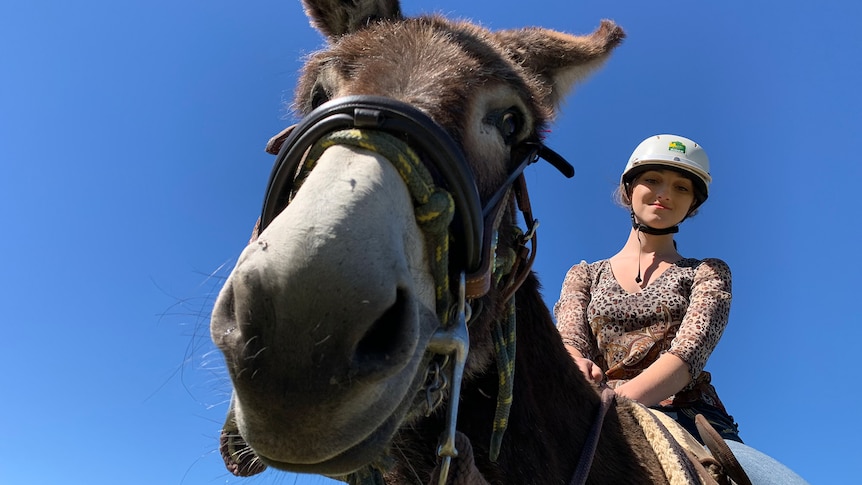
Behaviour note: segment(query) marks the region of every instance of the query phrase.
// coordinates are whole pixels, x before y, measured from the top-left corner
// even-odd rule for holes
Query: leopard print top
[[[559,301],[553,306],[558,328],[565,344],[572,346],[601,367],[613,387],[634,377],[651,364],[664,352],[671,352],[688,364],[692,380],[683,391],[690,391],[697,387],[710,387],[708,395],[714,395],[708,373],[703,371],[708,358],[716,346],[728,322],[731,299],[731,273],[727,264],[719,259],[681,259],[639,292],[630,293],[621,287],[613,274],[609,260],[601,260],[591,264],[582,262],[569,269],[563,284]]]

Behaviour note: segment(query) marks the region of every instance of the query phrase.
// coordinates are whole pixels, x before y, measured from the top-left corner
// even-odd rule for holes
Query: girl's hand
[[[600,367],[590,360],[582,357],[573,356],[575,362],[578,367],[587,380],[596,384],[600,384],[604,379],[604,374]]]
[[[601,384],[604,380],[604,374],[599,366],[589,359],[584,357],[577,349],[572,346],[566,344],[565,348],[572,358],[581,372],[588,381],[597,384]]]

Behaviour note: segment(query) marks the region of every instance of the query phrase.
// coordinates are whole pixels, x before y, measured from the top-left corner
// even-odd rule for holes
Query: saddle
[[[624,401],[621,405],[628,406],[641,427],[654,451],[659,458],[662,467],[671,485],[682,484],[727,485],[752,485],[750,480],[724,440],[701,414],[696,415],[695,422],[700,436],[704,443],[703,445],[683,427],[663,412],[651,409],[633,401]],[[692,468],[696,477],[692,476]]]

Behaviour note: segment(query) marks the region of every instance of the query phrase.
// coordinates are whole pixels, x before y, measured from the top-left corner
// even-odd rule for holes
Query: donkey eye
[[[311,109],[315,109],[329,100],[330,96],[326,89],[320,84],[316,84],[313,89],[311,97]]]
[[[498,119],[497,127],[506,144],[511,144],[516,136],[520,133],[523,123],[523,118],[520,113],[513,109],[509,109],[501,114]]]

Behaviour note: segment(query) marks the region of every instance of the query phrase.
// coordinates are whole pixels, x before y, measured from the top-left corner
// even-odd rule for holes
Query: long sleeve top
[[[703,370],[708,358],[716,346],[728,322],[731,298],[731,272],[726,263],[718,259],[683,259],[673,265],[640,291],[631,293],[621,287],[613,274],[609,260],[601,260],[591,264],[582,262],[569,269],[563,284],[560,298],[554,307],[558,329],[565,343],[575,348],[602,368],[612,388],[638,375],[664,352],[670,352],[688,364],[691,381],[682,391],[663,404],[670,404],[675,397],[689,400],[703,400],[724,409],[710,383],[709,373]]]

